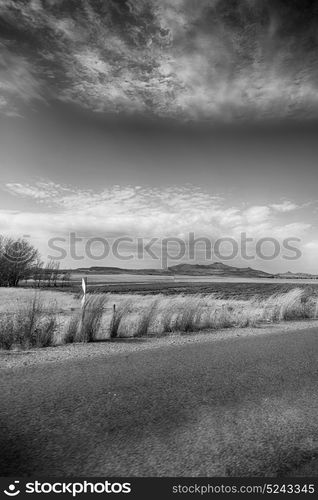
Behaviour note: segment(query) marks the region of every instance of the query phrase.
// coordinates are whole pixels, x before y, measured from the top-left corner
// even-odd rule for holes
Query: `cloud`
[[[318,113],[316,20],[318,15],[315,6],[308,0],[298,0],[287,4],[281,0],[264,2],[247,0],[237,1],[204,0],[197,2],[186,0],[148,0],[95,2],[91,0],[79,0],[75,2],[34,0],[26,2],[22,1],[2,0],[0,8],[0,19],[3,27],[1,51],[5,56],[0,63],[2,68],[0,94],[8,103],[8,108],[17,113],[21,102],[29,104],[40,98],[48,102],[53,99],[74,103],[98,113],[138,113],[189,120],[208,120],[223,121],[317,117]]]
[[[43,101],[41,86],[39,79],[34,75],[32,66],[25,57],[11,53],[4,45],[0,43],[0,107],[6,114],[13,113],[18,114],[19,104],[29,104],[37,100]]]
[[[40,181],[33,185],[17,183],[6,183],[5,189],[9,192],[15,195],[25,198],[32,198],[38,201],[52,202],[53,204],[56,199],[58,205],[61,201],[61,195],[64,193],[73,194],[77,192],[75,191],[52,182],[40,182]]]
[[[135,186],[114,186],[96,190],[80,189],[74,186],[65,186],[48,181],[42,181],[34,184],[10,183],[3,187],[7,193],[26,201],[27,210],[0,210],[0,233],[22,236],[26,235],[39,250],[43,256],[56,255],[48,245],[52,238],[63,238],[63,243],[57,245],[69,251],[70,234],[73,233],[82,240],[78,244],[78,253],[85,255],[84,247],[90,238],[106,238],[110,246],[116,238],[129,237],[131,243],[121,243],[121,252],[127,247],[132,254],[136,253],[137,238],[142,238],[145,243],[155,237],[157,241],[154,247],[155,253],[160,252],[161,243],[164,238],[180,238],[187,244],[190,240],[192,232],[196,239],[204,237],[213,242],[221,238],[233,238],[239,245],[243,237],[248,238],[248,255],[255,256],[255,244],[264,238],[276,239],[283,249],[283,240],[292,238],[294,245],[304,250],[303,258],[293,264],[293,270],[315,270],[315,254],[317,242],[315,238],[315,228],[308,222],[310,218],[306,211],[306,218],[302,220],[303,211],[297,209],[297,221],[293,211],[283,211],[272,208],[283,203],[281,202],[270,205],[255,205],[244,202],[233,205],[232,201],[219,195],[214,196],[193,185],[163,188]],[[279,255],[279,261],[268,263],[261,261],[255,261],[254,266],[268,271],[289,269],[290,261],[285,261]],[[141,261],[137,259],[130,261],[130,266],[156,267],[159,263],[150,259]],[[78,265],[68,252],[68,260],[63,261],[63,265]],[[233,264],[246,267],[246,261],[238,256]],[[107,264],[122,266],[123,262],[112,257]],[[196,259],[205,258],[199,246],[196,250]],[[269,243],[270,253],[273,247]],[[96,247],[96,255],[100,253]],[[87,261],[87,265],[94,265]]]
[[[290,212],[300,208],[299,205],[296,204],[288,200],[286,200],[281,203],[276,204],[272,204],[271,207],[275,210],[279,212]]]
[[[318,240],[312,240],[314,241],[310,241],[305,244],[304,247],[306,249],[314,251],[318,251]]]
[[[28,218],[32,219],[31,226],[38,224],[49,231],[66,233],[72,230],[93,234],[112,233],[148,237],[164,237],[168,236],[185,237],[191,232],[215,238],[226,236],[238,237],[243,231],[254,237],[273,236],[278,238],[303,235],[311,226],[300,221],[287,223],[279,218],[280,211],[270,206],[232,206],[221,196],[213,196],[193,186],[173,187],[164,189],[129,186],[124,187],[116,186],[104,189],[98,192],[46,182],[39,182],[33,185],[14,183],[7,184],[4,188],[13,195],[33,200],[40,208],[35,214],[15,213],[11,218],[11,224],[23,227],[22,221],[29,227]]]

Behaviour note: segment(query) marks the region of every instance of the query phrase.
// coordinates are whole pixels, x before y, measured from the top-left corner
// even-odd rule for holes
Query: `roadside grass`
[[[49,307],[44,308],[44,305],[38,294],[35,294],[28,302],[20,307],[16,307],[15,311],[5,314],[0,316],[0,348],[5,349],[10,349],[14,344],[21,348],[44,347],[48,347],[55,344],[55,335],[59,328],[59,317],[54,304]]]
[[[77,342],[80,323],[81,318],[79,314],[75,315],[72,315],[67,321],[65,326],[64,335],[62,335],[60,339],[60,343],[72,343]]]
[[[316,312],[317,304],[310,300],[310,296],[306,295],[305,291],[300,289],[294,289],[287,293],[274,296],[273,298],[268,301],[270,306],[272,306],[270,310],[271,311],[270,318],[273,321],[282,321],[311,318],[315,316]]]
[[[15,310],[8,313],[0,314],[0,349],[11,349],[16,346],[23,348],[44,347],[77,342],[92,342],[109,338],[130,337],[141,337],[174,333],[183,334],[205,330],[217,330],[229,328],[239,328],[254,327],[267,323],[277,323],[285,321],[309,319],[318,319],[318,297],[312,294],[310,289],[295,288],[285,293],[276,293],[268,298],[253,297],[248,300],[220,299],[213,294],[178,295],[170,296],[159,294],[155,296],[119,296],[108,294],[89,294],[82,309],[78,308],[71,316],[64,315],[54,304],[48,307],[37,293],[29,301],[21,306],[15,305]]]
[[[78,342],[92,342],[97,339],[97,335],[101,326],[102,319],[108,298],[108,296],[100,294],[98,295],[91,294],[93,295],[88,295],[83,308],[81,312],[81,319],[79,324],[78,337]]]
[[[119,329],[120,325],[124,322],[131,312],[131,309],[133,305],[133,300],[129,298],[124,300],[117,305],[114,305],[114,307],[110,323],[110,338],[117,338],[119,335]]]
[[[139,337],[172,333],[186,333],[207,330],[218,330],[228,328],[239,328],[254,327],[266,323],[275,323],[285,321],[318,318],[318,299],[303,289],[296,288],[286,293],[276,294],[266,299],[253,298],[249,300],[221,300],[212,295],[190,295],[168,296],[162,295],[145,297],[136,295],[120,299],[110,322],[110,337]]]
[[[159,299],[155,299],[140,313],[138,322],[137,327],[134,332],[134,337],[143,337],[147,335],[151,327],[152,323],[156,320],[156,315]]]
[[[92,342],[96,340],[100,329],[106,305],[109,297],[105,294],[92,294],[87,296],[83,307],[70,317],[65,326],[64,334],[61,339],[63,343],[86,342]]]

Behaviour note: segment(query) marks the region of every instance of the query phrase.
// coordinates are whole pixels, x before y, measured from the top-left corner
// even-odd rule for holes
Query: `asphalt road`
[[[32,475],[149,476],[230,476],[267,475],[274,476],[299,475],[305,470],[318,477],[318,329],[285,333],[164,347],[152,350],[52,364],[45,364],[1,372],[1,414],[0,465],[1,475],[27,476]]]

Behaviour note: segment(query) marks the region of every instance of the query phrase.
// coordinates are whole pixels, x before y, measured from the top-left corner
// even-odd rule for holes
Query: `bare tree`
[[[60,262],[56,261],[55,260],[52,275],[52,284],[55,288],[57,285],[57,281],[59,277],[59,274]]]
[[[60,264],[59,262],[54,260],[55,259],[50,259],[47,263],[43,271],[43,280],[45,283],[47,287],[56,286],[58,277]]]
[[[36,264],[40,258],[38,250],[25,240],[20,238],[16,239],[10,238],[0,235],[0,286],[9,286],[14,287],[18,286],[20,280],[26,279],[32,275]]]
[[[64,288],[65,287],[70,285],[71,276],[71,272],[69,271],[62,273],[62,282],[61,284]]]
[[[34,286],[36,287],[40,287],[43,276],[43,266],[44,264],[42,260],[40,259],[39,258],[35,264],[33,273],[32,278],[34,281]]]

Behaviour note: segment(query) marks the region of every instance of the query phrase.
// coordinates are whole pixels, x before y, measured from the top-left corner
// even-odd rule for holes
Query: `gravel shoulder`
[[[79,343],[47,348],[35,349],[25,351],[21,350],[0,351],[0,370],[6,370],[23,368],[43,364],[50,364],[63,363],[70,360],[79,360],[126,354],[147,350],[158,349],[196,343],[208,343],[224,341],[237,337],[245,338],[251,336],[259,336],[271,334],[287,334],[291,331],[306,330],[314,327],[318,327],[318,320],[311,320],[307,321],[294,321],[275,324],[265,325],[255,328],[233,328],[216,331],[206,331],[198,333],[179,334],[172,334],[162,337],[152,337],[131,339],[117,339],[113,341],[108,340],[87,344],[83,344]]]

